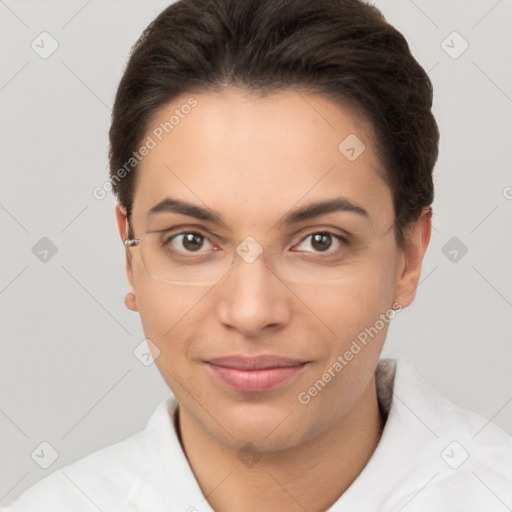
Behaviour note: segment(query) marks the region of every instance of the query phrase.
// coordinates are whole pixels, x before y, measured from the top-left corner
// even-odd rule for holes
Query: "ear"
[[[133,274],[131,260],[129,252],[126,250],[126,267],[125,267],[127,278],[129,285],[129,291],[125,299],[125,304],[127,308],[133,311],[138,311],[133,283]],[[115,208],[115,211],[119,235],[124,245],[127,233],[127,217],[126,210],[121,206],[118,203]]]
[[[415,297],[421,273],[423,259],[431,237],[431,223],[432,211],[430,207],[426,207],[423,211],[421,216],[412,226],[408,228],[404,234],[405,241],[404,244],[402,262],[399,269],[399,274],[395,289],[395,302],[402,307],[407,307],[412,303]]]

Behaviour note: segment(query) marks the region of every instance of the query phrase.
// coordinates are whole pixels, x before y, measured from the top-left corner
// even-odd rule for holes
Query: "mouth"
[[[270,355],[260,356],[229,356],[211,359],[204,362],[214,377],[232,389],[240,392],[253,393],[259,393],[271,390],[291,379],[303,371],[308,362],[290,358]]]

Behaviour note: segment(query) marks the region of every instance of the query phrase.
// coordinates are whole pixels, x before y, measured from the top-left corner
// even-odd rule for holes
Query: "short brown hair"
[[[387,22],[378,9],[359,0],[181,0],[167,7],[145,30],[134,46],[116,95],[110,131],[110,178],[119,202],[130,215],[135,190],[136,168],[119,180],[115,174],[132,156],[148,130],[150,121],[160,108],[181,94],[196,91],[221,90],[227,86],[235,86],[265,94],[294,86],[325,95],[341,105],[356,104],[371,122],[377,139],[377,147],[394,199],[397,239],[403,243],[403,229],[418,218],[425,207],[432,204],[434,193],[432,172],[438,156],[439,131],[431,110],[433,94],[431,82],[427,74],[414,58],[403,35]]]

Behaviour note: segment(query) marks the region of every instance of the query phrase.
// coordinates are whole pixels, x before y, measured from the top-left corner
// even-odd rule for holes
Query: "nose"
[[[231,329],[235,329],[248,338],[256,338],[264,332],[281,329],[290,322],[292,312],[291,303],[292,295],[284,283],[267,264],[265,258],[261,257],[250,263],[240,259],[235,263],[220,284],[218,297],[216,301],[217,317],[224,326]]]

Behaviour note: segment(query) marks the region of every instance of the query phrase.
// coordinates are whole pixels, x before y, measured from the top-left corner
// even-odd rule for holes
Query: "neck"
[[[344,493],[360,473],[372,455],[380,439],[384,423],[377,399],[375,381],[373,377],[348,414],[321,434],[295,447],[285,450],[263,453],[255,465],[241,465],[238,452],[219,443],[206,432],[180,407],[179,426],[182,444],[192,469],[204,495],[213,509],[220,512],[247,510],[271,512],[276,511],[325,511]]]

